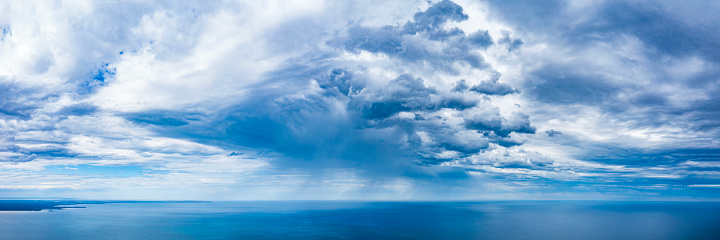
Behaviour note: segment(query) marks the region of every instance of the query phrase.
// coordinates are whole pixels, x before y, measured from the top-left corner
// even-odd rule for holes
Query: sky
[[[44,198],[197,200],[484,200],[563,199],[594,200],[720,200],[720,31],[720,1],[566,0],[531,1],[419,0],[377,1],[272,0],[266,1],[10,1],[0,2],[0,198]]]

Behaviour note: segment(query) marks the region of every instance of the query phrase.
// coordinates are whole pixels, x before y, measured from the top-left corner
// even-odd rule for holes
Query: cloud
[[[469,88],[469,91],[475,92],[488,95],[505,95],[520,92],[514,88],[507,84],[498,82],[501,74],[497,73],[492,75],[490,79],[482,82]]]
[[[468,16],[464,12],[462,7],[449,0],[444,0],[431,6],[425,11],[415,13],[413,17],[413,21],[408,21],[403,28],[404,32],[408,34],[415,34],[420,33],[427,34],[430,39],[438,40],[442,40],[454,35],[462,34],[463,33],[460,29],[456,28],[448,30],[443,29],[443,24],[449,21],[453,21],[457,22],[467,20]]]
[[[358,24],[351,25],[348,29],[346,38],[338,41],[347,50],[358,54],[360,50],[372,53],[380,53],[416,64],[431,68],[454,73],[459,72],[456,63],[466,64],[473,68],[488,68],[481,55],[476,52],[480,49],[484,49],[493,44],[493,40],[486,30],[479,30],[469,35],[459,28],[446,29],[445,24],[449,22],[458,22],[467,20],[468,16],[463,12],[463,8],[450,1],[442,1],[431,6],[425,11],[417,12],[410,21],[401,26],[364,27]]]
[[[674,148],[705,147],[717,148],[708,135],[718,131],[707,121],[716,118],[716,111],[706,108],[708,101],[715,101],[716,84],[717,76],[714,70],[701,67],[716,64],[715,56],[697,50],[715,47],[714,33],[708,32],[707,26],[686,24],[692,20],[685,16],[677,16],[677,9],[669,8],[667,2],[643,2],[623,3],[614,1],[586,3],[569,2],[565,3],[558,1],[533,8],[517,7],[511,2],[491,2],[489,15],[501,18],[517,29],[525,29],[512,34],[527,33],[523,40],[523,58],[530,60],[523,64],[527,69],[517,75],[524,79],[522,84],[516,85],[522,93],[534,106],[528,114],[536,119],[533,123],[539,128],[552,129],[566,133],[570,131],[583,132],[584,137],[592,138],[615,135],[614,139],[623,144],[639,144],[652,148]],[[555,117],[547,117],[548,121],[596,122],[588,118],[601,117],[606,124],[593,126],[586,125],[581,129],[557,128],[540,119],[546,115],[541,112],[554,112]],[[566,114],[579,108],[591,109],[599,115]],[[620,135],[633,135],[637,140],[620,140]],[[541,15],[552,16],[541,22],[534,20]],[[592,127],[608,130],[607,134],[596,131]],[[503,11],[506,15],[494,15]],[[700,8],[691,11],[703,12]]]
[[[546,131],[545,131],[548,136],[550,137],[554,137],[560,135],[564,134],[563,133],[559,131],[553,130],[555,129],[551,129]]]
[[[468,36],[459,29],[446,30],[444,24],[449,21],[461,21],[466,19],[461,7],[449,1],[443,1],[417,13],[403,26],[364,27],[359,23],[352,23],[346,31],[328,37],[335,37],[326,42],[332,48],[339,42],[346,52],[336,53],[337,50],[307,54],[289,59],[272,71],[265,73],[263,80],[252,86],[244,101],[213,114],[199,114],[196,122],[183,120],[188,112],[166,112],[159,115],[153,112],[136,112],[125,118],[131,122],[151,124],[159,133],[228,148],[242,148],[263,149],[281,154],[283,159],[274,162],[276,167],[322,169],[332,166],[358,166],[371,175],[377,175],[376,168],[387,168],[397,173],[404,171],[396,168],[415,162],[432,165],[473,154],[490,147],[490,143],[521,146],[522,142],[509,138],[511,133],[534,133],[527,116],[520,113],[512,113],[504,116],[488,101],[481,101],[482,97],[466,92],[450,91],[446,86],[431,84],[424,77],[442,80],[440,75],[417,76],[389,66],[407,63],[430,62],[430,66],[439,66],[431,61],[441,61],[451,73],[461,70],[467,56],[480,61],[480,55],[471,52],[458,60],[458,55],[446,55],[448,51],[463,49],[483,50],[493,42],[486,30]],[[488,129],[469,128],[463,121],[472,111],[490,111],[500,123],[490,137],[482,134]],[[485,90],[487,94],[501,96],[518,91],[508,85],[500,82],[498,74],[488,83],[477,85],[474,92]],[[438,52],[423,45],[411,45],[419,41],[434,44],[444,49]],[[379,57],[361,58],[366,52],[386,54],[389,58]],[[489,66],[471,63],[470,67],[482,71]],[[373,71],[389,71],[383,75],[376,75]],[[413,50],[398,50],[409,45]],[[409,54],[413,51],[423,54]]]
[[[719,132],[720,61],[717,54],[718,36],[712,23],[717,4],[703,3],[588,1],[553,1],[538,3],[519,1],[442,1],[365,2],[285,1],[205,3],[147,2],[56,2],[0,3],[0,153],[1,189],[39,190],[58,195],[78,193],[87,196],[176,196],[252,199],[321,198],[332,199],[374,196],[386,199],[421,197],[475,197],[503,193],[528,196],[560,193],[575,196],[599,191],[610,196],[717,196],[705,191],[719,182],[715,163]],[[129,176],[103,176],[102,171],[113,173],[124,168],[131,169]]]
[[[497,41],[499,44],[503,44],[507,45],[508,51],[511,52],[518,49],[523,45],[523,41],[521,39],[517,38],[513,38],[511,37],[511,33],[508,31],[502,31],[502,36],[504,37]]]
[[[97,111],[97,106],[87,103],[77,103],[79,104],[75,104],[64,107],[58,112],[59,115],[74,116],[82,116],[91,114]]]
[[[31,95],[31,90],[27,89],[18,88],[15,84],[10,83],[6,83],[1,86],[0,91],[0,114],[7,118],[25,118],[29,117],[30,113],[37,107],[33,105],[29,105],[27,101],[22,101],[27,95]]]

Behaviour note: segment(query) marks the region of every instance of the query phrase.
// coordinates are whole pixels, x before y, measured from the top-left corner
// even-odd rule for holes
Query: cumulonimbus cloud
[[[522,141],[513,139],[512,134],[532,134],[536,129],[530,125],[527,114],[516,112],[504,116],[485,96],[501,96],[519,92],[514,88],[499,81],[500,74],[496,73],[489,79],[464,91],[454,91],[430,84],[424,78],[443,78],[439,76],[420,76],[391,67],[397,64],[406,65],[427,66],[452,74],[467,66],[479,70],[491,70],[491,66],[484,62],[480,53],[494,42],[484,29],[468,35],[458,28],[445,28],[446,23],[466,20],[467,16],[461,7],[450,1],[442,1],[414,15],[413,19],[400,26],[364,27],[356,23],[327,41],[327,45],[334,48],[333,52],[311,53],[288,61],[281,67],[267,74],[265,80],[254,87],[246,101],[222,111],[222,115],[210,116],[211,121],[184,121],[181,113],[161,121],[149,120],[154,113],[135,113],[129,120],[153,124],[164,132],[226,147],[247,147],[275,151],[294,161],[335,161],[351,165],[392,165],[404,162],[433,165],[466,157],[497,145],[508,146],[522,145]],[[381,61],[381,68],[395,74],[383,77],[372,76],[366,66],[372,66]],[[379,54],[377,59],[364,62],[351,60],[353,55]],[[182,121],[182,126],[174,123]]]

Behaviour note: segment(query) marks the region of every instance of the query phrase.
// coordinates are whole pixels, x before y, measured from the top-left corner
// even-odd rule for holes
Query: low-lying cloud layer
[[[720,123],[720,77],[716,49],[720,44],[715,28],[720,22],[708,9],[720,8],[712,3],[679,5],[673,2],[557,1],[541,3],[450,1],[381,3],[315,1],[246,3],[242,2],[204,3],[29,2],[0,4],[0,174],[0,192],[9,196],[57,196],[99,198],[244,199],[432,199],[561,198],[584,199],[613,198],[717,198],[719,194]]]

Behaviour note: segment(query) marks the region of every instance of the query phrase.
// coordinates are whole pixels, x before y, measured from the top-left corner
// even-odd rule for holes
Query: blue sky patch
[[[97,175],[107,177],[133,177],[140,176],[144,174],[152,172],[151,170],[138,166],[99,166],[93,165],[81,164],[79,165],[56,165],[46,166],[44,172],[50,174],[73,175],[93,176]]]

